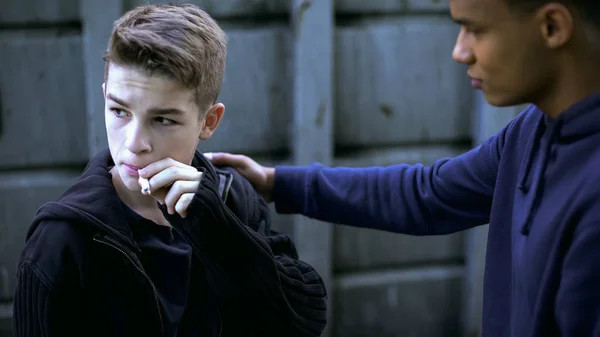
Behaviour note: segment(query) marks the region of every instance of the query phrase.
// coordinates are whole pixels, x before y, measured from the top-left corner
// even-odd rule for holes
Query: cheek
[[[494,72],[501,72],[503,65],[507,62],[506,57],[502,55],[503,51],[492,41],[486,41],[477,46],[474,50],[478,67],[479,65],[480,70],[484,72],[484,75],[490,75],[487,73]],[[500,61],[503,59],[504,57],[504,61]]]
[[[107,129],[107,131],[115,126],[116,118],[112,112],[108,110],[105,110],[105,125]]]
[[[108,140],[109,147],[114,148],[112,147],[117,147],[123,143],[122,135],[121,121],[110,112],[106,114],[105,120],[106,132]]]
[[[192,128],[187,128],[184,130],[181,129],[177,130],[171,130],[167,132],[161,132],[159,136],[160,140],[154,143],[154,150],[161,153],[161,156],[165,156],[186,164],[190,164],[197,148],[198,140],[198,136]]]

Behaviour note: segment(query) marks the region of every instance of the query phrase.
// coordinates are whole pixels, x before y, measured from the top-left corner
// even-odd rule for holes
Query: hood
[[[80,226],[86,226],[91,232],[108,234],[121,242],[134,248],[133,236],[124,216],[123,205],[112,182],[112,177],[109,171],[114,164],[108,149],[104,149],[94,156],[89,162],[77,182],[64,192],[56,201],[45,203],[38,209],[26,236],[27,241],[41,222],[50,220],[67,222]],[[196,152],[192,165],[198,169],[202,170],[207,177],[218,181],[226,179],[217,174],[211,163],[198,152]]]
[[[126,242],[131,240],[131,233],[123,215],[121,202],[112,183],[112,177],[109,171],[114,164],[107,148],[96,154],[89,162],[77,182],[68,189],[55,201],[43,204],[38,210],[26,237],[27,241],[41,222],[49,220],[67,222],[81,226],[87,226],[89,230],[96,232],[104,232],[117,237]]]
[[[538,191],[549,163],[553,148],[559,146],[580,141],[600,132],[600,91],[574,104],[558,117],[552,118],[545,114],[537,108],[533,107],[541,115],[538,127],[526,145],[525,156],[520,172],[518,187],[522,193],[535,193],[529,205],[525,223],[521,229],[522,234],[527,235],[530,230],[530,218],[540,198]],[[540,169],[535,171],[535,175],[530,178],[534,165],[540,165]],[[534,162],[534,158],[540,158]]]

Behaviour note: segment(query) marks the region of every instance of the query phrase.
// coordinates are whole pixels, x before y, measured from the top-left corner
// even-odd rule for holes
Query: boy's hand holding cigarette
[[[167,206],[168,213],[172,214],[179,213],[184,219],[187,215],[187,210],[199,186],[203,174],[193,167],[174,160],[170,158],[166,158],[150,164],[144,168],[138,171],[141,190],[142,194],[149,195],[153,197],[160,203]]]

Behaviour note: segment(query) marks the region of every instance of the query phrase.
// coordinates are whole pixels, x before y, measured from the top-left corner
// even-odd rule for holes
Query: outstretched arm
[[[316,163],[309,166],[290,166],[264,167],[247,156],[225,153],[206,153],[214,164],[232,166],[252,183],[255,189],[269,201],[274,201],[277,212],[284,214],[300,214],[323,221],[359,227],[363,227],[413,235],[437,235],[450,233],[488,223],[499,166],[505,142],[515,132],[516,126],[527,115],[526,111],[502,130],[481,145],[462,155],[452,158],[438,160],[431,166],[401,164],[385,167],[351,168],[341,167],[331,168]]]

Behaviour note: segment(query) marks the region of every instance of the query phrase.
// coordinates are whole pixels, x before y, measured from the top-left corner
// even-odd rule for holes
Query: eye
[[[128,113],[122,109],[114,108],[109,109],[114,113],[116,117],[121,118],[123,118],[128,117]]]
[[[469,26],[464,26],[463,29],[469,34],[473,35],[477,35],[481,33],[482,31],[482,29],[477,27],[471,26],[473,25],[467,25]]]
[[[161,125],[166,126],[174,125],[177,124],[176,122],[170,119],[169,119],[162,117],[157,117],[153,120],[156,122]]]

